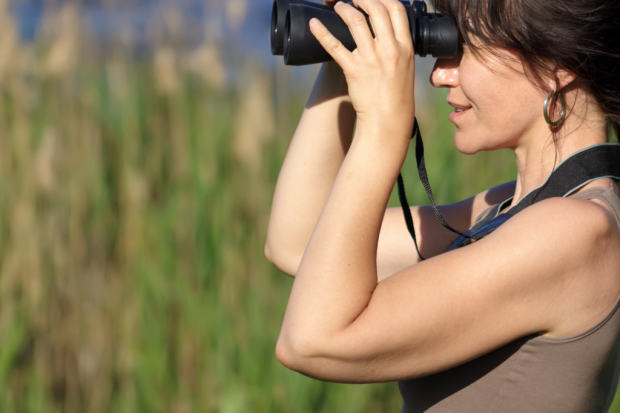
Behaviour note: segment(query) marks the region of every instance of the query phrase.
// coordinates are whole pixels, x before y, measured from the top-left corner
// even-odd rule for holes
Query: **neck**
[[[518,172],[515,194],[512,204],[513,206],[530,192],[543,184],[555,167],[572,154],[590,146],[607,142],[607,128],[602,121],[595,119],[588,119],[574,111],[556,132],[556,143],[553,142],[553,136],[549,127],[546,123],[539,125],[538,130],[532,130],[530,136],[523,138],[519,146],[513,149],[515,155]]]

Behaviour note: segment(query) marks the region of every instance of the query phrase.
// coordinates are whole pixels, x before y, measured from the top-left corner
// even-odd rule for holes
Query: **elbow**
[[[264,254],[266,258],[269,262],[274,263],[273,254],[272,250],[271,245],[269,242],[269,240],[266,241],[264,249]]]
[[[266,259],[287,275],[294,277],[301,261],[301,254],[299,257],[295,254],[283,248],[274,247],[273,243],[268,239],[265,245],[264,252]]]
[[[282,332],[277,342],[275,351],[276,357],[281,364],[287,368],[304,374],[309,375],[310,365],[313,358],[311,347],[307,340],[303,340],[298,338],[292,338],[288,335]]]
[[[291,336],[282,331],[276,345],[275,353],[278,360],[285,367],[311,378],[323,381],[347,383],[369,383],[368,377],[364,376],[368,363],[356,357],[351,351],[343,353],[342,346],[338,346],[331,338],[317,339],[314,334],[296,335]]]
[[[294,366],[296,365],[294,356],[295,357],[294,353],[290,347],[289,343],[285,342],[281,335],[278,340],[276,345],[275,352],[276,357],[280,363],[288,369],[295,370]]]

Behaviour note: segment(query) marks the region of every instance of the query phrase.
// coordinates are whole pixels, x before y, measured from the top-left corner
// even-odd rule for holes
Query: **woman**
[[[335,10],[349,26],[358,48],[350,53],[316,20],[309,22],[313,34],[336,61],[323,66],[291,144],[276,186],[265,255],[286,273],[296,276],[275,353],[283,365],[320,380],[353,383],[399,381],[405,412],[543,412],[604,412],[610,405],[617,385],[620,342],[620,202],[616,177],[595,179],[568,196],[542,200],[521,211],[485,238],[464,247],[444,252],[456,236],[435,221],[431,208],[411,207],[424,262],[414,254],[400,209],[386,209],[388,199],[406,155],[414,121],[414,59],[407,18],[397,0],[355,0],[355,5],[370,15],[374,39],[361,13],[348,4],[337,3]],[[543,184],[556,164],[591,146],[608,142],[608,128],[620,125],[620,4],[608,1],[488,0],[437,0],[434,7],[445,16],[455,17],[463,38],[463,52],[453,60],[438,59],[431,76],[431,85],[449,89],[448,103],[455,108],[449,119],[456,125],[455,146],[465,154],[509,148],[514,151],[518,171],[517,182],[497,187],[455,204],[439,208],[450,225],[465,232],[487,208],[513,196],[512,205]],[[568,109],[563,114],[559,103],[564,97]]]

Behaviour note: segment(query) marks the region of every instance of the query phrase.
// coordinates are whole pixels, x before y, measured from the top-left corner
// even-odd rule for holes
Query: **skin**
[[[358,47],[353,53],[345,49],[323,26],[312,20],[310,30],[337,62],[323,66],[290,147],[277,184],[265,251],[270,260],[295,278],[275,354],[285,366],[317,379],[353,383],[403,380],[445,370],[475,358],[525,335],[536,333],[560,338],[583,330],[604,317],[620,293],[620,232],[606,203],[558,198],[538,202],[514,217],[489,236],[462,249],[441,254],[455,236],[442,228],[427,208],[412,207],[416,228],[420,228],[421,253],[431,258],[418,264],[400,212],[385,207],[407,151],[415,112],[414,91],[414,59],[405,10],[396,0],[358,0],[355,4],[368,13],[377,38],[373,39],[361,13],[346,4],[336,5],[336,11],[348,25]],[[545,180],[557,158],[541,109],[552,84],[551,79],[534,80],[508,52],[477,57],[467,49],[455,60],[438,60],[430,80],[434,86],[449,88],[448,103],[470,109],[453,119],[457,127],[455,146],[463,153],[509,148],[514,151],[518,169],[517,182],[495,188],[456,204],[442,207],[442,212],[452,225],[464,231],[482,210],[514,194],[516,201]],[[557,161],[589,145],[606,142],[604,119],[587,92],[569,71],[556,71],[572,113],[558,130]],[[585,187],[614,185],[604,178]],[[353,120],[357,121],[353,141],[348,138],[353,131]]]

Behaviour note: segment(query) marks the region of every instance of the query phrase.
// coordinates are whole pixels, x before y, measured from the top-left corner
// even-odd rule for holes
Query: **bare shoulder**
[[[603,203],[570,198],[552,198],[532,205],[509,220],[493,234],[491,238],[520,258],[520,265],[533,268],[528,273],[538,273],[542,279],[538,281],[543,284],[555,285],[555,293],[550,299],[550,309],[552,308],[553,327],[547,334],[551,336],[562,336],[577,333],[594,324],[611,308],[620,293],[620,253],[620,232],[614,216]],[[532,270],[537,266],[539,271]]]
[[[618,227],[613,216],[606,208],[597,202],[568,198],[551,198],[532,205],[510,219],[489,237],[500,248],[512,247],[524,249],[535,258],[543,262],[554,263],[559,271],[568,266],[572,268],[591,267],[602,260],[601,258],[618,247],[619,239]],[[527,260],[529,255],[520,255],[521,259]],[[518,251],[512,250],[513,255]]]
[[[526,232],[544,239],[553,240],[561,243],[557,246],[573,246],[580,245],[584,251],[600,247],[601,242],[607,243],[618,238],[618,229],[615,219],[608,209],[600,203],[591,201],[571,198],[558,198],[546,199],[525,209],[505,224],[505,231],[511,231]],[[559,248],[558,253],[565,253],[569,252]],[[571,251],[573,256],[576,251]]]

